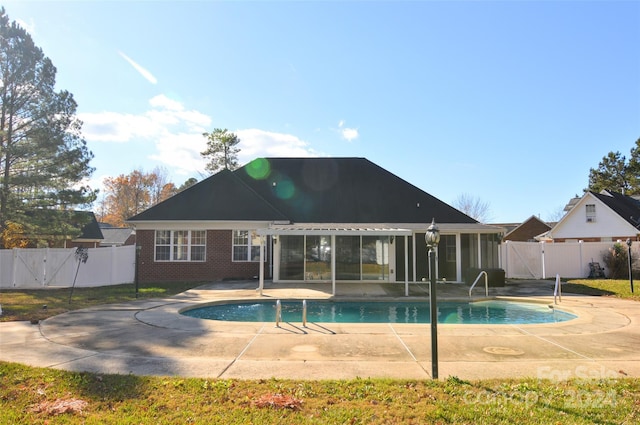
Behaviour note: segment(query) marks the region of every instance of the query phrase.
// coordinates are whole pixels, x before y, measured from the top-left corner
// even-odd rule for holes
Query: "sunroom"
[[[428,276],[426,257],[427,253],[424,241],[424,232],[427,226],[418,226],[413,223],[402,227],[393,227],[386,225],[374,225],[316,224],[271,226],[267,229],[259,229],[256,233],[261,236],[269,236],[273,246],[269,267],[274,282],[331,282],[334,295],[336,282],[347,281],[405,283],[405,294],[408,294],[408,284],[421,281]],[[440,225],[442,234],[437,252],[436,275],[440,281],[457,282],[468,280],[470,271],[481,268],[498,268],[498,247],[499,237],[494,227],[477,224],[463,226],[444,223]],[[260,288],[263,288],[264,272],[260,277]]]

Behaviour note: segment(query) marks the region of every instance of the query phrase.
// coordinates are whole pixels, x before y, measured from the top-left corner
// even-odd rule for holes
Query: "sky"
[[[208,175],[201,154],[207,142],[202,133],[225,127],[240,137],[240,165],[259,157],[364,157],[452,206],[463,195],[489,204],[488,223],[523,222],[533,215],[547,221],[557,220],[567,202],[587,188],[589,172],[611,151],[627,155],[640,137],[640,1],[514,0],[490,1],[179,1],[175,0],[121,1],[61,1],[3,0],[7,15],[24,27],[57,68],[56,88],[73,93],[84,137],[94,156],[91,186],[100,189],[103,179],[142,170],[149,173],[159,166],[178,187],[192,176],[200,180]]]

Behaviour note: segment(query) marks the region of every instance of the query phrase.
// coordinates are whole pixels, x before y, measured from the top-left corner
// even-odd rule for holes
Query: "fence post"
[[[583,278],[587,276],[583,276],[584,272],[583,259],[583,240],[580,240],[578,241],[579,245],[579,255],[580,277]]]
[[[504,253],[504,258],[503,265],[502,265],[505,270],[505,274],[507,278],[511,277],[510,274],[509,265],[510,267],[509,258],[509,246],[510,248],[509,242],[511,242],[507,240],[501,245],[505,248],[502,248]]]
[[[49,249],[51,249],[47,247],[46,249],[45,247],[45,251],[42,264],[42,286],[45,287],[46,285],[47,265],[47,259],[49,256]]]
[[[17,284],[16,279],[17,258],[18,256],[18,248],[15,248],[11,251],[13,251],[12,260],[12,275],[11,280],[13,288],[14,286],[15,288]]]
[[[541,251],[542,272],[542,279],[546,279],[545,257],[545,241],[541,241],[540,243]]]

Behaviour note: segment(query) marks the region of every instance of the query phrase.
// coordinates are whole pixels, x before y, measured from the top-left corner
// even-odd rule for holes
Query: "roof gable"
[[[638,233],[637,225],[624,216],[631,218],[635,210],[635,217],[640,217],[640,207],[632,207],[637,201],[624,195],[612,196],[610,192],[603,191],[602,193],[586,192],[580,200],[553,228],[548,235],[551,239],[564,239],[568,238],[575,239],[597,237],[619,237],[625,235],[634,235]],[[586,208],[588,204],[594,204],[596,213],[595,220],[587,221]]]
[[[528,242],[535,239],[535,237],[550,230],[552,227],[535,216],[531,216],[530,218],[515,228],[504,236],[504,240]]]
[[[76,213],[80,216],[85,216],[86,223],[81,229],[81,233],[77,238],[73,239],[77,241],[88,240],[102,240],[104,237],[94,213],[89,211],[77,211]]]
[[[104,239],[101,241],[101,245],[109,246],[114,245],[124,245],[129,237],[134,234],[134,230],[131,228],[121,228],[107,227],[101,229]]]

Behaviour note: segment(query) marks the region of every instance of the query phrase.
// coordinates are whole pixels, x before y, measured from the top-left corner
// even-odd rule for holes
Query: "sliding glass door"
[[[305,236],[280,236],[278,240],[280,245],[280,279],[285,280],[326,281],[331,280],[331,267],[332,257],[335,251],[336,280],[390,280],[389,251],[390,240],[388,236],[351,236],[343,235],[335,236],[335,247],[331,247],[331,235],[307,235]]]
[[[308,235],[306,236],[305,255],[305,280],[311,281],[316,280],[331,280],[331,236],[318,236]]]
[[[361,240],[360,236],[336,236],[336,279],[341,280],[360,280],[361,258]]]

